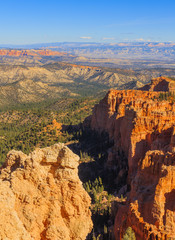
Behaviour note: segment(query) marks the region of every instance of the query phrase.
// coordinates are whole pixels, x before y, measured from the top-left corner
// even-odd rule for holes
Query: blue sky
[[[22,0],[0,0],[0,44],[26,44],[35,43],[58,42],[67,41],[84,42],[112,42],[135,41],[161,41],[159,42],[171,41],[175,42],[175,0],[158,0],[144,0],[140,1],[134,0],[100,0],[79,1],[75,0],[51,0],[47,1],[43,0]]]

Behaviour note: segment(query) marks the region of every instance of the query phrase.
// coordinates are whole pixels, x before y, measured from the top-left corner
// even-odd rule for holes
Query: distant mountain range
[[[32,49],[28,50],[30,49],[17,50],[19,49],[0,49],[0,56],[10,56],[14,57],[13,56],[17,57],[24,56],[35,56],[33,57],[42,56],[63,56],[67,54],[63,52],[54,51],[46,49],[37,49],[39,50]]]
[[[15,60],[18,64],[34,64],[38,63],[43,64],[50,63],[56,61],[61,61],[83,65],[97,66],[106,67],[114,67],[132,69],[162,68],[175,68],[175,43],[169,42],[142,42],[108,43],[70,42],[62,42],[58,43],[47,43],[27,45],[0,45],[0,60],[3,63],[12,63],[15,56],[9,55],[2,55],[1,52],[7,51],[7,50],[11,52],[16,50],[24,52],[18,56]],[[32,51],[32,54],[29,54],[29,51]],[[36,58],[40,55],[40,59]],[[41,52],[44,54],[37,54]],[[27,59],[26,54],[28,57]]]
[[[158,77],[161,75],[171,77],[175,77],[175,44],[171,43],[145,43],[121,43],[113,44],[91,43],[63,43],[41,44],[22,46],[16,46],[12,48],[0,48],[0,106],[16,103],[38,102],[44,100],[69,96],[86,96],[100,94],[110,88],[125,89],[136,89],[141,87],[148,82],[154,77]]]
[[[26,45],[0,45],[0,48],[35,49],[39,49],[43,48],[46,49],[50,49],[58,51],[64,51],[68,53],[73,54],[77,56],[81,56],[93,58],[135,58],[133,59],[140,58],[144,59],[149,58],[156,59],[160,57],[166,58],[175,59],[175,43],[169,42],[134,42],[112,43],[105,43],[75,42],[58,42],[54,43],[46,43]]]

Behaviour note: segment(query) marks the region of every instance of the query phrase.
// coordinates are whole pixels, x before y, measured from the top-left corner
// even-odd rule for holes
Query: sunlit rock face
[[[151,80],[151,83],[144,86],[140,88],[140,90],[147,91],[159,91],[175,93],[175,81],[170,79],[166,77],[158,77],[160,78],[155,78]]]
[[[17,240],[84,240],[92,228],[91,214],[89,209],[90,203],[90,197],[83,188],[78,176],[78,163],[79,157],[72,152],[69,148],[60,143],[43,149],[37,149],[27,156],[20,151],[13,150],[8,153],[6,161],[4,165],[1,169],[0,180],[0,202],[1,206],[0,217],[0,239]]]
[[[152,239],[166,239],[175,237],[175,104],[170,100],[165,100],[161,101],[158,99],[160,92],[156,91],[160,86],[160,82],[166,79],[157,79],[151,83],[155,86],[150,85],[149,91],[133,90],[110,90],[103,100],[101,100],[99,104],[95,106],[92,116],[86,120],[92,129],[100,132],[107,132],[110,139],[114,141],[114,146],[109,151],[107,164],[109,168],[116,170],[116,177],[115,181],[118,186],[122,183],[121,178],[127,178],[126,182],[130,187],[128,188],[127,201],[125,205],[120,207],[116,215],[115,224],[115,236],[117,240],[122,238],[127,227],[130,226],[134,229],[137,239],[141,240]]]

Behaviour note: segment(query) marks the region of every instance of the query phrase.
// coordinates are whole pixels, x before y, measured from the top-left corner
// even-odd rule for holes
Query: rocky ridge
[[[60,63],[56,63],[52,64],[47,64],[43,66],[36,65],[31,67],[32,66],[12,65],[0,65],[0,84],[2,85],[15,82],[21,80],[25,79],[37,81],[39,80],[46,83],[56,84],[61,83],[76,83],[77,81],[83,83],[94,83],[103,85],[107,87],[118,86],[128,83],[131,81],[135,81],[136,82],[140,80],[141,83],[146,83],[150,80],[147,76],[141,75],[137,76],[137,73],[130,71],[119,70],[115,72],[109,71],[112,69],[105,69],[94,67],[80,65]]]
[[[130,226],[134,229],[137,239],[141,240],[154,239],[152,240],[166,239],[175,237],[175,165],[175,104],[171,101],[163,101],[157,100],[160,92],[135,90],[122,91],[110,90],[106,96],[99,104],[95,106],[93,114],[88,120],[92,129],[101,132],[105,131],[109,134],[109,138],[114,141],[114,145],[109,151],[107,164],[116,174],[115,182],[122,193],[123,185],[127,183],[127,200],[125,205],[119,206],[115,221],[115,236],[117,240],[122,238],[127,227]],[[154,88],[151,85],[151,89],[155,90],[157,85],[162,79],[159,78],[152,81]]]
[[[56,98],[70,94],[73,96],[77,95],[97,95],[97,93],[111,88],[111,87],[119,89],[135,89],[143,87],[143,85],[149,82],[152,77],[159,76],[160,72],[156,70],[152,72],[146,71],[141,72],[121,69],[105,68],[86,66],[74,64],[69,64],[64,62],[54,63],[38,65],[40,64],[29,65],[25,63],[17,64],[0,64],[0,105],[8,105],[17,101],[18,103],[33,102],[38,102],[52,98]],[[173,76],[173,71],[164,70],[166,75]],[[9,98],[9,93],[11,94],[11,98]],[[172,84],[174,81],[170,80]]]
[[[28,156],[21,152],[13,150],[8,153],[6,161],[0,171],[0,202],[1,206],[0,217],[0,239],[31,240],[66,240],[81,240],[85,239],[87,234],[91,231],[92,227],[91,214],[89,209],[90,203],[90,198],[83,188],[78,176],[78,163],[79,157],[71,152],[67,147],[60,143],[43,149],[37,149],[28,155]]]

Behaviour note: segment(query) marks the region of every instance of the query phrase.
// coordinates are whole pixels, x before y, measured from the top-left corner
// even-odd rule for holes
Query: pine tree
[[[126,231],[123,237],[123,240],[136,240],[135,234],[131,227],[128,227],[126,230]]]

